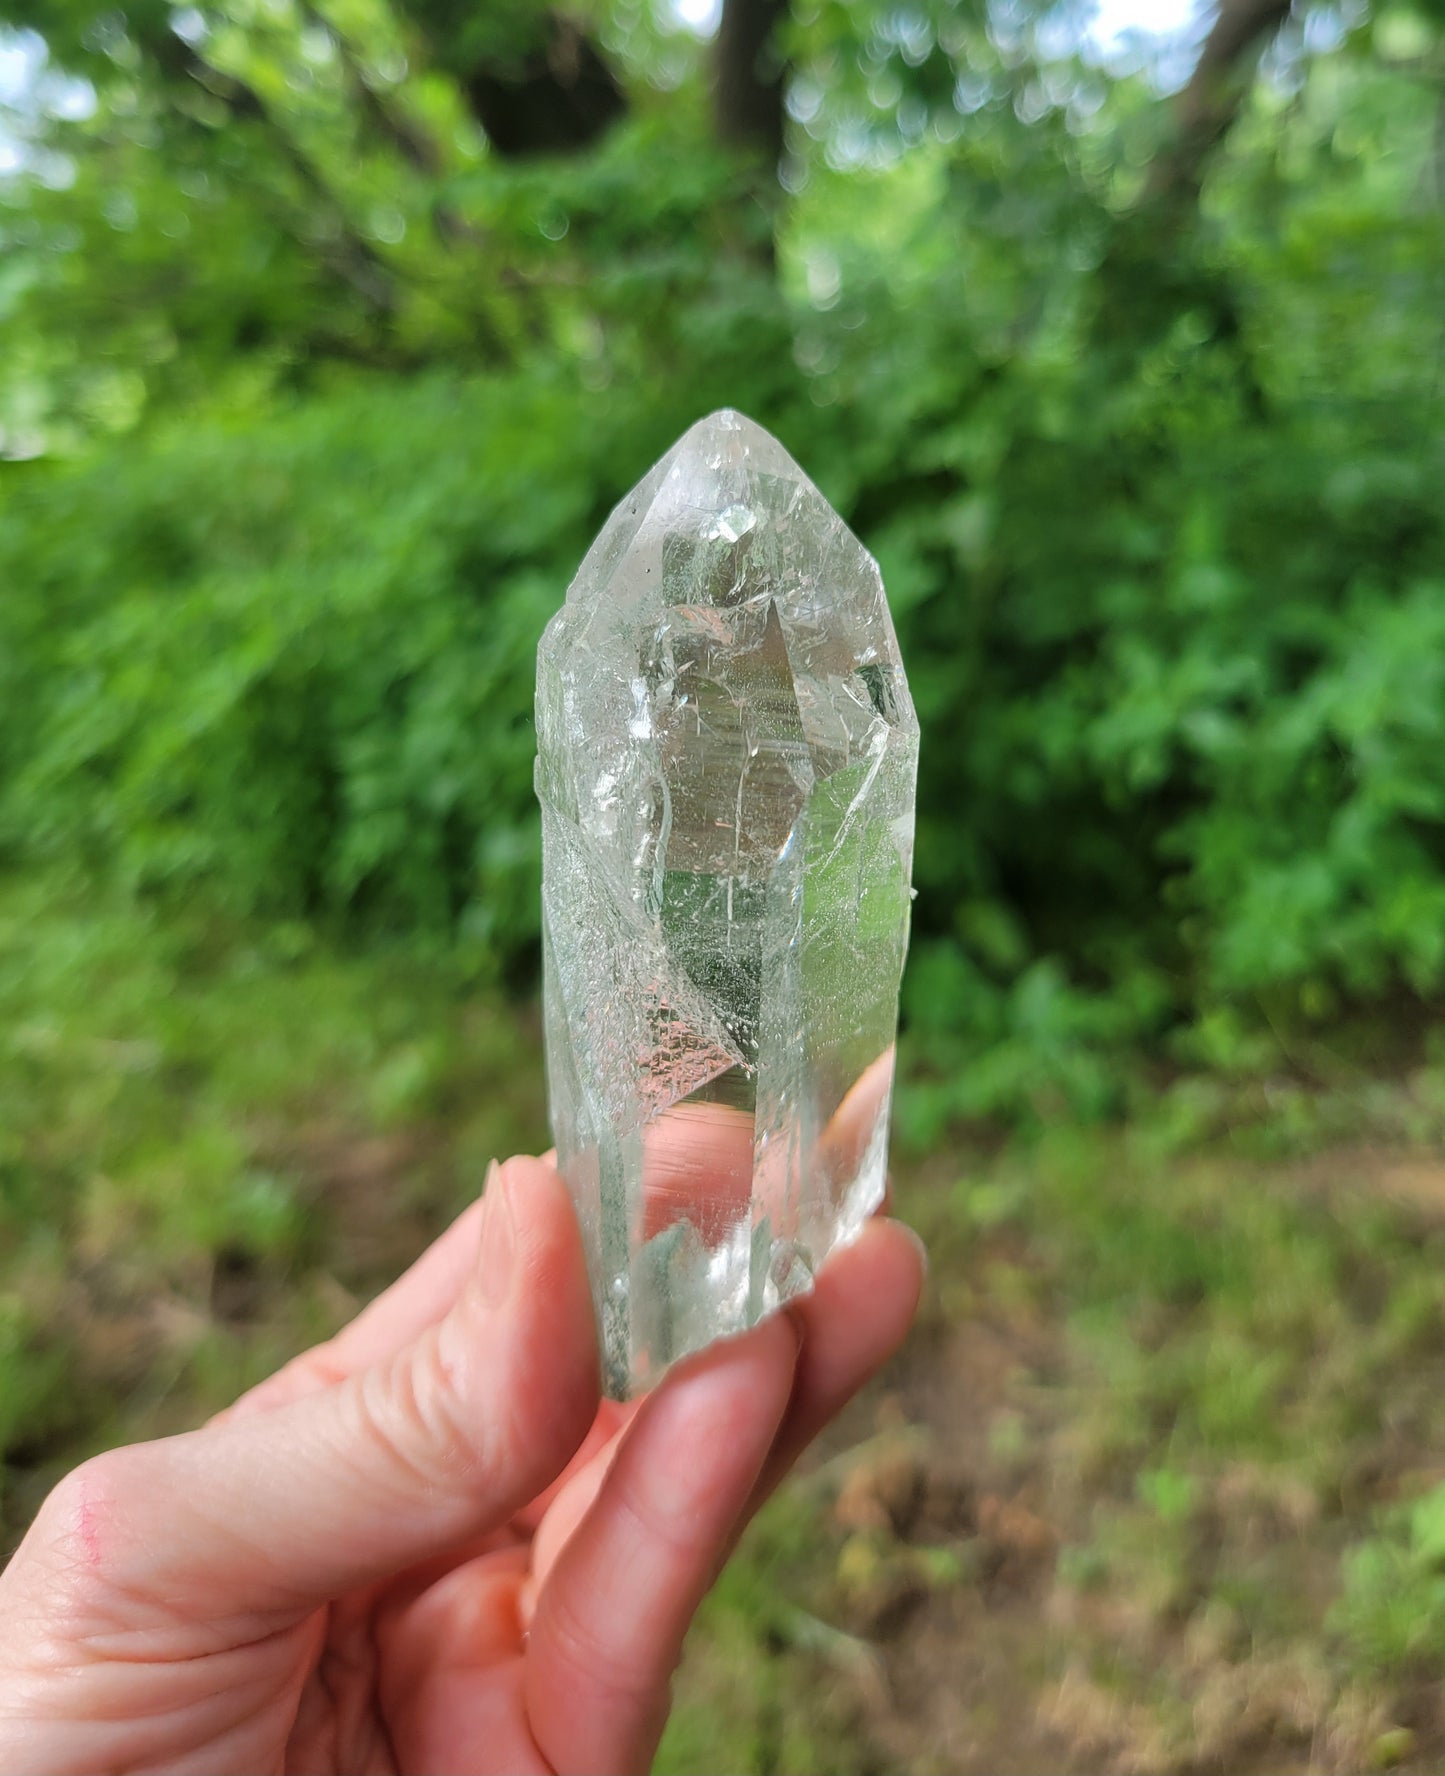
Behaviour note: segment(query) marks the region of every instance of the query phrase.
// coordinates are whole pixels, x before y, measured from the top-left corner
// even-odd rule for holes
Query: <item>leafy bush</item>
[[[1281,148],[1242,137],[1213,184],[1204,232],[1141,257],[1113,210],[1109,171],[1063,127],[992,106],[962,138],[876,174],[818,175],[783,234],[783,297],[693,243],[666,299],[604,285],[597,301],[619,343],[584,379],[567,358],[481,377],[369,378],[249,415],[174,421],[68,469],[10,468],[0,493],[0,844],[9,858],[69,859],[158,895],[212,894],[237,911],[343,919],[354,929],[461,936],[471,959],[525,980],[535,961],[537,892],[530,708],[534,642],[606,509],[693,417],[727,401],[771,424],[882,559],[923,723],[916,948],[906,1004],[925,1072],[911,1111],[923,1136],[950,1115],[1064,1103],[1103,1113],[1118,1097],[1121,1053],[1143,1042],[1197,1059],[1228,1030],[1240,1055],[1252,1020],[1283,1028],[1445,985],[1445,508],[1445,429],[1433,391],[1400,358],[1436,351],[1439,231],[1411,195],[1429,109],[1380,105],[1380,75],[1337,72],[1331,105],[1302,106]],[[1327,147],[1343,107],[1362,146],[1399,150],[1388,189]],[[1374,294],[1372,336],[1345,362],[1378,249],[1381,205],[1391,206],[1392,280]],[[623,146],[595,164],[572,197],[608,213],[594,187],[631,176]],[[1287,150],[1309,166],[1309,179],[1265,186]],[[807,298],[807,275],[822,262],[833,294]]]

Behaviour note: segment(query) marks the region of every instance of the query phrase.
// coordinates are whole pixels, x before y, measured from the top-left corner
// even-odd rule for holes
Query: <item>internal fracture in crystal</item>
[[[807,1286],[830,1249],[856,1235],[884,1189],[898,986],[907,943],[918,730],[877,565],[779,443],[744,416],[726,410],[696,424],[612,513],[540,643],[537,684],[537,790],[543,811],[545,1032],[553,1135],[584,1234],[608,1392],[621,1398],[648,1386],[679,1356],[747,1326]]]

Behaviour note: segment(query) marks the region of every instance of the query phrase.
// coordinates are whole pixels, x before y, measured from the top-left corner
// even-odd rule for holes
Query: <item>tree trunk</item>
[[[731,146],[750,151],[765,159],[770,172],[775,174],[784,144],[784,108],[785,62],[776,42],[777,29],[788,12],[788,0],[725,0],[715,51],[715,119],[719,138]]]
[[[1193,311],[1205,317],[1214,342],[1237,355],[1242,396],[1256,412],[1265,407],[1264,388],[1250,356],[1238,294],[1225,272],[1199,249],[1198,200],[1210,155],[1238,117],[1256,66],[1256,54],[1288,16],[1291,0],[1222,0],[1193,75],[1176,102],[1174,137],[1156,158],[1138,205],[1117,218],[1101,270],[1099,303],[1092,331],[1094,350],[1116,365],[1119,377],[1130,374],[1141,353],[1153,348],[1183,312]]]
[[[1248,58],[1275,34],[1291,11],[1291,0],[1222,0],[1192,77],[1176,103],[1174,141],[1154,162],[1145,198],[1146,206],[1163,201],[1191,201],[1198,196],[1209,155],[1237,119],[1253,68]]]

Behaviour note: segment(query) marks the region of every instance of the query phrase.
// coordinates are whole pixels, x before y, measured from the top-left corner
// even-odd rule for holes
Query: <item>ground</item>
[[[1126,1126],[959,1132],[941,1153],[897,1152],[897,1209],[924,1232],[932,1271],[919,1327],[906,1349],[766,1511],[709,1604],[691,1642],[660,1767],[677,1772],[1272,1772],[1441,1767],[1445,1719],[1433,1682],[1445,1653],[1445,1174],[1438,1075],[1424,1067],[1312,1100],[1293,1079],[1209,1084],[1210,1118],[1181,1117],[1177,1086]],[[92,1447],[190,1424],[306,1341],[323,1335],[408,1261],[478,1186],[488,1157],[544,1140],[534,1015],[442,957],[351,955],[301,929],[260,933],[158,916],[31,881],[0,886],[0,1520],[12,1540],[56,1474]]]
[[[1445,1718],[1430,1680],[1441,1653],[1445,1587],[1429,1539],[1439,1506],[1440,1259],[1445,1170],[1422,1154],[1346,1149],[1283,1165],[1208,1155],[1164,1166],[1120,1139],[1072,1135],[966,1170],[935,1161],[902,1180],[899,1206],[929,1231],[935,1262],[923,1324],[900,1360],[853,1413],[785,1507],[814,1539],[803,1593],[831,1632],[774,1655],[813,1660],[811,1695],[835,1736],[820,1767],[916,1772],[1177,1771],[1281,1772],[1440,1767]],[[809,1747],[790,1760],[776,1741],[751,1747],[753,1769],[809,1768]],[[706,1768],[699,1729],[672,1767]],[[717,1656],[706,1631],[689,1682]]]

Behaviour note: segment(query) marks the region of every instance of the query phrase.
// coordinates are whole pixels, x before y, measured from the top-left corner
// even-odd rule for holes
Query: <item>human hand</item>
[[[879,1220],[823,1268],[813,1292],[755,1329],[684,1364],[638,1405],[599,1403],[595,1346],[581,1247],[565,1189],[547,1162],[515,1158],[494,1172],[487,1190],[400,1280],[331,1341],[303,1355],[200,1431],[102,1454],[69,1475],[49,1498],[0,1581],[0,1767],[10,1776],[79,1776],[111,1771],[333,1773],[636,1772],[650,1763],[668,1713],[670,1680],[690,1621],[742,1527],[811,1439],[901,1342],[916,1307],[922,1270],[919,1244],[898,1224]]]

